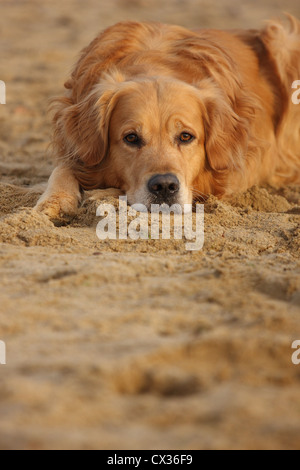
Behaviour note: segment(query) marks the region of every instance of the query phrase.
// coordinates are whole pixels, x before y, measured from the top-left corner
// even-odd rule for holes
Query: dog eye
[[[183,143],[188,143],[192,142],[195,138],[194,136],[188,133],[181,133],[180,137],[179,138],[180,142]]]
[[[133,145],[139,145],[141,141],[138,135],[133,133],[132,133],[124,137],[125,144],[126,143]]]

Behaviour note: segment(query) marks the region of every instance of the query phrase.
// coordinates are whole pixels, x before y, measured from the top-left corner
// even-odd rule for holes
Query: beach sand
[[[50,117],[46,113],[49,99],[62,93],[63,85],[80,51],[102,29],[118,21],[127,19],[152,20],[181,24],[188,27],[259,27],[264,19],[276,16],[283,9],[300,17],[300,7],[294,0],[262,1],[151,0],[69,1],[2,1],[0,21],[1,78],[7,85],[7,105],[0,105],[0,339],[6,343],[7,365],[0,365],[0,449],[300,449],[300,366],[292,365],[292,342],[300,339],[300,186],[289,186],[281,190],[270,188],[254,188],[225,202],[210,197],[205,208],[205,244],[201,251],[187,252],[184,240],[99,241],[96,235],[98,202],[118,203],[117,198],[107,194],[93,201],[88,193],[76,219],[63,226],[57,226],[32,209],[53,168],[53,159],[48,149],[51,133]]]

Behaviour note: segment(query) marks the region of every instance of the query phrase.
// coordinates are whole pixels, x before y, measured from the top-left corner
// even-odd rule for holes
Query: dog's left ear
[[[251,121],[254,111],[247,98],[238,100],[233,103],[218,90],[212,92],[204,92],[202,97],[205,134],[205,145],[207,160],[211,169],[217,172],[222,172],[236,170],[242,170],[245,166],[245,162],[250,138],[251,128]]]
[[[53,100],[53,108],[56,112],[54,118],[54,136],[53,143],[56,155],[61,159],[69,163],[73,161],[79,162],[86,167],[96,166],[104,159],[108,152],[109,138],[108,134],[111,115],[116,104],[120,88],[122,88],[124,77],[118,76],[105,76],[97,86],[85,96],[81,97],[75,105],[71,98],[65,97]]]
[[[81,143],[85,142],[89,143],[89,148],[84,160],[86,165],[98,165],[106,156],[109,149],[109,128],[112,114],[118,100],[120,93],[120,84],[121,80],[118,81],[111,77],[102,80],[93,90],[83,103],[80,118],[82,125],[79,124],[79,132],[81,135]]]

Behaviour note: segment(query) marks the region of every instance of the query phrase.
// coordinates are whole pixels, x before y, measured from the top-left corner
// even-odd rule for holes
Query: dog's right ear
[[[110,119],[118,98],[123,77],[115,74],[105,77],[90,93],[75,104],[68,98],[62,98],[54,101],[56,109],[56,113],[54,117],[54,143],[55,151],[60,159],[66,162],[76,161],[82,162],[83,165],[91,167],[100,163],[106,157],[108,150],[109,140],[108,136]]]
[[[254,97],[248,96],[245,91],[236,86],[235,92],[232,99],[229,97],[229,93],[219,88],[215,85],[207,81],[200,90],[200,100],[205,132],[205,146],[207,162],[211,170],[217,173],[220,173],[236,171],[243,172],[246,166],[246,159],[249,154],[256,155],[260,150],[261,143],[252,135],[252,124],[255,114],[255,110],[259,108],[260,104],[258,100]]]

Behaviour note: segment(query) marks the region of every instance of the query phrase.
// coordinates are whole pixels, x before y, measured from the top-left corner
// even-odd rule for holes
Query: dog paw
[[[77,215],[79,202],[77,197],[71,196],[67,194],[60,193],[59,195],[53,195],[46,198],[42,197],[35,206],[35,210],[44,214],[48,216],[52,221],[61,220],[72,219]]]

